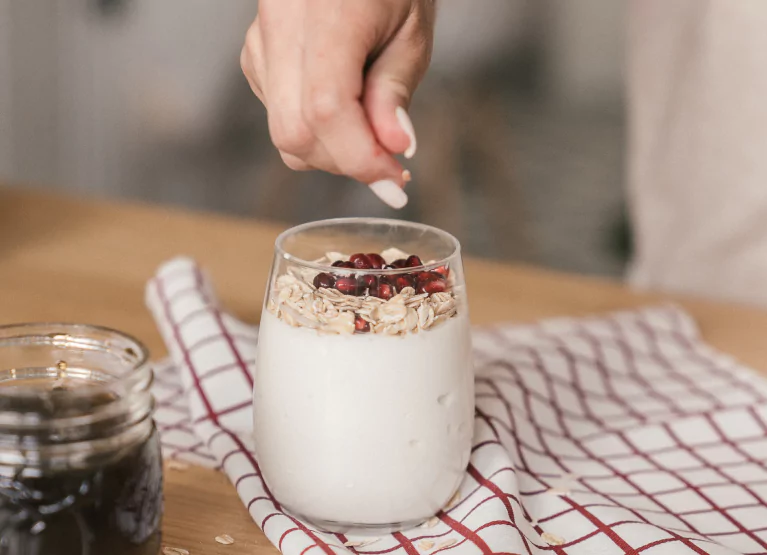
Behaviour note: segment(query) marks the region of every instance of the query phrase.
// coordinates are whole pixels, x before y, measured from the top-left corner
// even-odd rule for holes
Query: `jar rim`
[[[9,336],[7,334],[15,330],[23,331],[28,330],[60,327],[71,330],[76,330],[102,332],[127,340],[133,344],[134,350],[137,357],[136,364],[129,370],[135,370],[146,364],[149,359],[149,351],[140,340],[129,334],[111,327],[99,325],[56,321],[40,321],[38,322],[31,322],[4,324],[0,325],[0,348],[6,341],[26,336],[33,336],[33,333],[20,333],[19,335]],[[44,335],[52,339],[56,336],[68,335],[64,333],[57,334],[50,332]]]
[[[91,413],[70,416],[56,417],[43,421],[28,414],[5,410],[0,410],[0,428],[8,426],[18,430],[42,429],[54,423],[56,426],[75,427],[112,417],[116,413],[127,409],[136,403],[132,398],[144,405],[147,401],[135,397],[146,392],[149,397],[149,407],[151,412],[151,397],[148,393],[153,381],[153,374],[149,361],[149,352],[142,342],[129,334],[109,327],[97,325],[60,322],[30,322],[0,325],[0,349],[16,343],[23,343],[27,345],[48,345],[74,349],[97,349],[99,345],[109,350],[109,338],[124,341],[122,361],[126,361],[125,371],[117,375],[112,375],[108,383],[110,388],[120,392],[113,402],[107,403]],[[91,396],[94,392],[84,389],[68,389],[66,394],[72,397]],[[0,370],[14,371],[13,365]],[[85,341],[90,335],[92,340]],[[21,396],[27,392],[22,390]]]
[[[403,220],[387,218],[365,217],[349,217],[345,218],[336,218],[313,221],[292,227],[282,232],[275,241],[275,250],[277,255],[287,261],[304,267],[326,272],[342,271],[349,274],[390,275],[394,275],[419,271],[429,271],[445,265],[460,255],[461,251],[461,245],[457,238],[451,234],[439,228],[425,224]],[[326,226],[348,224],[365,224],[401,226],[432,233],[444,239],[452,248],[450,254],[430,263],[415,267],[387,269],[336,268],[329,265],[303,259],[288,252],[284,246],[284,242],[290,237],[302,232]]]

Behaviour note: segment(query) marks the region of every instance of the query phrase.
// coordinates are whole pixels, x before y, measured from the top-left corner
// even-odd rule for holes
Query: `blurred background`
[[[433,64],[410,109],[420,143],[417,156],[407,164],[415,179],[409,186],[410,203],[402,213],[385,208],[366,188],[338,177],[315,173],[294,173],[284,167],[269,140],[264,109],[252,95],[238,65],[244,33],[257,12],[256,0],[0,0],[0,181],[98,196],[136,199],[290,223],[352,214],[398,217],[439,225],[457,235],[471,255],[527,262],[582,273],[621,275],[631,247],[624,215],[623,18],[624,0],[441,0]]]

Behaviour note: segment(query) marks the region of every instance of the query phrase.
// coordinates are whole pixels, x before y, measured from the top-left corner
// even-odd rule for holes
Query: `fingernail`
[[[402,188],[394,182],[389,180],[380,180],[369,185],[370,189],[385,203],[395,209],[401,209],[408,203],[408,196]]]
[[[417,147],[417,143],[414,128],[411,120],[406,110],[403,107],[399,106],[395,110],[395,114],[402,129],[409,136],[410,143],[404,154],[405,158],[410,159],[415,155]]]
[[[410,171],[406,169],[402,171],[402,178],[405,183],[410,182],[412,179],[412,175]]]

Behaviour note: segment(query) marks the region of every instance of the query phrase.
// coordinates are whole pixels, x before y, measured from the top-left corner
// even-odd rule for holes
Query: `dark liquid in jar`
[[[162,514],[162,463],[158,433],[152,426],[152,432],[144,441],[117,450],[106,457],[96,457],[74,468],[46,469],[44,464],[33,473],[29,468],[0,469],[0,555],[157,555],[160,548],[160,526]],[[53,394],[37,398],[21,398],[0,396],[0,410],[50,414],[51,418],[88,414],[97,407],[113,401],[114,397],[102,393],[71,400],[65,394],[67,385],[59,383],[54,388]],[[94,435],[99,436],[99,430],[94,428]]]

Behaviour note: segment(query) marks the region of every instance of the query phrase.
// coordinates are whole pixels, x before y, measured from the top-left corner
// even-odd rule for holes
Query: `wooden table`
[[[68,198],[46,193],[0,189],[0,323],[27,321],[79,321],[116,327],[142,339],[158,357],[166,351],[143,301],[144,284],[161,262],[177,254],[195,256],[211,273],[220,298],[240,317],[253,322],[258,320],[274,239],[282,227],[213,215],[170,210],[166,208]],[[473,322],[527,321],[558,315],[584,315],[672,300],[681,304],[695,316],[708,342],[762,371],[767,370],[767,312],[749,308],[631,291],[615,282],[549,272],[541,269],[467,259],[466,269]],[[195,467],[186,471],[167,471],[164,543],[188,549],[192,555],[263,555],[276,552],[247,514],[224,474]],[[215,544],[214,537],[227,532],[237,540],[233,546]]]

